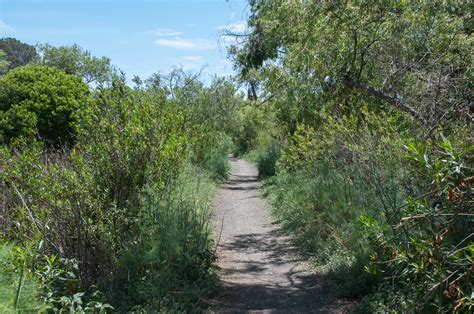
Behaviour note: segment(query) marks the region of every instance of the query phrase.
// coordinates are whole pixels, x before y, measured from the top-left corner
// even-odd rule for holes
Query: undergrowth
[[[133,303],[135,310],[154,311],[184,311],[188,310],[199,311],[206,307],[206,300],[216,289],[217,277],[212,266],[215,258],[212,249],[212,237],[210,219],[215,186],[206,172],[195,167],[188,165],[171,185],[165,193],[157,193],[157,187],[152,185],[147,188],[141,200],[140,220],[142,220],[139,240],[124,251],[119,258],[120,280],[122,287],[116,290],[114,297],[114,303],[119,305],[118,309],[125,309]]]

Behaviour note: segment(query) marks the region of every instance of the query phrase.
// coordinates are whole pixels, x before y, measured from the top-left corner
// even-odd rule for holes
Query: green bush
[[[52,146],[71,145],[75,138],[75,129],[76,113],[79,108],[86,105],[89,91],[87,86],[74,76],[70,76],[58,69],[42,66],[25,66],[12,70],[0,78],[0,142],[9,143],[12,139],[22,136],[30,137],[37,136],[47,144]]]
[[[412,304],[417,301],[417,307],[424,311],[461,311],[471,312],[474,307],[472,293],[474,249],[472,219],[474,213],[471,205],[472,199],[473,169],[469,162],[469,156],[474,150],[473,146],[455,146],[448,140],[433,142],[429,141],[421,144],[412,143],[407,145],[407,159],[418,174],[416,184],[423,186],[426,192],[416,197],[407,197],[405,204],[383,219],[373,219],[373,217],[361,217],[361,221],[365,227],[372,249],[371,264],[367,266],[367,271],[376,276],[391,276],[379,289],[394,289]],[[384,297],[385,302],[392,302],[391,297]]]
[[[297,127],[291,138],[291,142],[282,149],[281,157],[277,163],[278,175],[269,179],[266,185],[266,192],[270,198],[274,214],[279,220],[284,228],[295,236],[297,242],[319,272],[330,278],[338,295],[351,298],[360,297],[368,293],[379,279],[365,272],[365,265],[369,263],[371,250],[366,232],[359,222],[359,217],[369,215],[378,219],[383,217],[402,203],[401,186],[406,174],[401,166],[402,153],[396,148],[399,141],[395,139],[396,131],[392,129],[397,119],[384,118],[366,112],[363,117],[344,117],[344,125],[329,117],[321,115],[327,125],[316,129],[301,125]]]
[[[233,144],[230,138],[224,134],[220,134],[215,136],[214,140],[216,144],[210,147],[208,147],[204,155],[203,161],[201,163],[202,167],[207,170],[212,178],[218,181],[226,180],[230,170],[229,160],[228,162],[228,156],[233,147]]]
[[[214,288],[214,276],[212,270],[214,255],[211,250],[209,216],[214,188],[207,176],[220,174],[226,165],[226,145],[215,147],[210,144],[218,132],[205,132],[190,121],[188,109],[176,106],[161,92],[151,92],[127,87],[124,78],[116,78],[111,86],[99,87],[87,107],[82,107],[77,111],[76,132],[76,144],[70,149],[46,149],[41,142],[18,140],[0,148],[0,167],[1,201],[5,206],[0,221],[5,239],[20,242],[22,247],[41,247],[36,251],[31,249],[27,266],[42,285],[41,292],[48,296],[43,299],[54,310],[84,311],[91,306],[106,310],[111,302],[115,308],[126,311],[134,308],[187,310],[206,306],[202,299]],[[218,161],[209,158],[210,169],[203,171],[187,167],[192,152],[199,146],[203,153],[215,151]],[[199,138],[208,139],[201,145],[196,144]],[[202,158],[197,164],[203,167]]]
[[[294,234],[299,245],[312,261],[319,273],[327,275],[335,285],[336,293],[346,297],[365,297],[362,303],[374,309],[379,306],[392,310],[397,298],[403,300],[402,311],[411,309],[414,304],[423,311],[470,311],[473,306],[470,294],[472,278],[472,208],[468,205],[472,198],[472,168],[468,159],[473,147],[462,143],[456,146],[447,140],[402,145],[400,133],[396,131],[397,121],[367,114],[362,118],[344,117],[344,124],[328,119],[324,128],[314,129],[298,127],[289,145],[285,147],[278,163],[278,175],[268,180],[266,187],[274,213],[288,232]]]
[[[259,178],[265,178],[273,176],[276,174],[276,164],[279,158],[280,153],[278,147],[266,147],[261,149],[257,149],[254,154],[256,165],[258,170],[258,174]]]

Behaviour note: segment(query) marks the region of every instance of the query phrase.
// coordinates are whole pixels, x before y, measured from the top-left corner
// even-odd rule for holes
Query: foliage
[[[25,260],[20,258],[15,258],[15,253],[19,253],[18,248],[12,245],[2,244],[0,248],[0,310],[4,313],[12,313],[38,311],[42,308],[39,298],[39,284],[32,278],[31,273],[25,266]]]
[[[36,66],[28,66],[15,69],[0,78],[0,141],[8,143],[13,139],[22,136],[28,137],[37,136],[43,140],[49,145],[54,146],[73,144],[75,137],[74,124],[77,110],[87,102],[88,90],[87,86],[74,77],[70,76],[59,70],[53,68]]]
[[[276,163],[279,157],[279,147],[265,147],[255,151],[255,157],[254,157],[258,171],[259,178],[264,178],[272,176],[276,174]]]
[[[0,148],[0,167],[1,201],[4,206],[2,225],[4,239],[17,242],[27,256],[26,267],[39,284],[40,296],[50,311],[105,312],[112,307],[121,311],[137,310],[150,311],[186,311],[206,308],[204,300],[214,290],[216,283],[213,267],[214,255],[209,223],[213,192],[213,180],[224,180],[228,170],[227,154],[232,150],[232,139],[224,132],[226,115],[234,115],[233,109],[221,114],[227,104],[240,105],[241,99],[235,95],[232,84],[218,79],[213,91],[196,80],[188,80],[185,84],[173,87],[172,91],[156,79],[154,85],[139,85],[133,89],[127,86],[125,76],[116,76],[106,85],[98,85],[89,94],[86,105],[77,107],[72,125],[75,135],[75,144],[68,147],[45,146],[43,142],[18,138]],[[64,78],[86,86],[76,78],[67,75],[60,70],[48,67],[26,67],[9,72],[4,78],[9,78],[19,71],[61,74]],[[18,76],[19,82],[24,83],[29,76]],[[208,117],[214,119],[207,124],[203,123]],[[44,96],[38,102],[43,105]]]
[[[41,65],[58,68],[71,75],[75,75],[82,79],[86,84],[106,82],[110,80],[113,73],[112,67],[110,63],[110,59],[106,57],[100,57],[91,56],[91,52],[84,50],[76,44],[69,46],[65,46],[55,47],[47,44],[39,46],[39,51],[40,57],[37,62]]]
[[[397,3],[363,1],[356,4],[310,1],[297,2],[262,1],[253,1],[251,17],[248,22],[253,29],[246,45],[234,51],[236,64],[244,74],[250,66],[259,68],[265,88],[264,95],[271,95],[282,121],[292,133],[297,123],[315,123],[314,109],[334,104],[339,112],[346,113],[359,110],[360,105],[371,104],[371,111],[404,112],[418,122],[428,124],[428,128],[448,127],[454,117],[460,117],[460,122],[467,119],[470,88],[471,41],[469,37],[469,12],[467,2],[431,3],[418,4],[401,2]],[[281,66],[265,60],[278,59]],[[240,62],[249,58],[256,60],[250,62]],[[255,45],[254,36],[262,44]]]
[[[79,268],[77,260],[69,260],[56,255],[50,256],[45,256],[43,260],[38,263],[37,269],[35,274],[41,283],[42,290],[43,302],[48,305],[48,310],[52,310],[65,311],[77,313],[89,313],[93,312],[104,313],[114,308],[107,303],[103,303],[103,295],[98,291],[94,291],[90,295],[80,291],[80,278],[77,276]]]
[[[216,144],[208,147],[206,152],[201,163],[203,168],[207,170],[212,178],[216,180],[221,181],[226,179],[230,170],[230,166],[228,162],[228,155],[231,150],[232,152],[233,145],[232,140],[225,134],[219,134],[219,136],[215,136]]]
[[[140,217],[141,222],[138,240],[124,251],[121,255],[120,260],[119,274],[121,287],[116,290],[117,303],[126,306],[134,305],[146,311],[184,311],[189,310],[196,311],[206,306],[202,299],[214,290],[216,277],[212,269],[214,255],[211,249],[211,232],[210,219],[214,189],[213,184],[205,173],[187,164],[183,169],[177,179],[170,185],[165,194],[159,192],[159,187],[152,185],[148,187],[142,198],[141,204]]]
[[[0,38],[0,50],[4,51],[6,55],[6,61],[8,62],[8,66],[4,69],[0,68],[0,76],[12,69],[29,64],[37,59],[37,53],[35,47],[21,42],[14,38]]]
[[[398,208],[387,221],[391,224],[391,229],[368,217],[361,218],[362,223],[367,227],[370,241],[374,249],[372,256],[372,263],[368,268],[369,272],[383,275],[390,274],[392,283],[401,286],[424,302],[418,306],[427,309],[447,310],[452,309],[456,311],[463,310],[471,311],[474,306],[472,295],[474,244],[472,222],[473,213],[471,204],[472,198],[473,168],[467,163],[466,156],[473,151],[473,146],[460,149],[452,146],[451,142],[446,140],[438,143],[426,143],[422,145],[411,144],[407,146],[409,159],[413,161],[415,170],[420,174],[419,180],[424,180],[431,189],[420,197],[408,199],[406,204]],[[391,239],[388,241],[379,241],[385,238]]]
[[[267,180],[267,190],[275,215],[295,237],[321,273],[331,276],[342,296],[356,297],[369,294],[363,301],[364,306],[382,311],[411,311],[414,306],[425,311],[471,311],[472,269],[472,227],[471,193],[472,157],[469,149],[472,88],[472,21],[467,1],[433,3],[370,1],[348,2],[255,0],[250,2],[249,33],[243,45],[232,47],[230,51],[242,81],[258,80],[261,101],[253,102],[255,107],[264,106],[278,121],[272,125],[281,130],[271,136],[280,148],[275,176]],[[271,140],[255,141],[254,150],[267,152]],[[261,161],[271,160],[268,153],[261,154]]]
[[[8,67],[10,63],[6,58],[6,53],[2,50],[0,48],[0,72],[5,72]]]

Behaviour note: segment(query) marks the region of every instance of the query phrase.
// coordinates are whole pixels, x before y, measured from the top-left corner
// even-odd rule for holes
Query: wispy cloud
[[[225,25],[221,25],[217,26],[217,29],[220,30],[227,31],[233,33],[241,34],[246,32],[248,30],[248,26],[246,21],[241,21],[237,22]]]
[[[164,37],[179,36],[183,34],[183,32],[178,31],[171,29],[164,28],[161,28],[147,32],[153,34],[160,37]]]
[[[0,33],[5,34],[11,33],[15,32],[15,29],[11,26],[5,23],[4,21],[0,20]]]
[[[238,46],[239,46],[245,43],[247,38],[244,36],[239,36],[239,34],[237,34],[238,36],[223,34],[225,35],[221,35],[219,39],[219,46],[221,47],[228,48],[233,45]]]
[[[216,48],[216,44],[208,40],[198,39],[187,39],[176,37],[172,39],[160,38],[154,41],[155,44],[159,46],[169,47],[179,49],[186,49],[207,50]]]
[[[201,56],[184,56],[180,58],[182,59],[180,60],[194,62],[199,62],[203,60],[203,57]]]
[[[168,47],[177,49],[181,49],[208,50],[216,48],[217,44],[208,40],[196,38],[192,39],[188,38],[183,38],[184,32],[178,31],[173,29],[165,28],[158,28],[158,29],[146,32],[154,35],[158,38],[153,41],[153,43],[159,46]]]

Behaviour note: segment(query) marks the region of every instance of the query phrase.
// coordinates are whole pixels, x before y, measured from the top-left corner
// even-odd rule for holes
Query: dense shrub
[[[0,148],[0,203],[3,207],[1,225],[4,240],[17,243],[16,255],[24,256],[24,268],[7,261],[13,270],[25,269],[38,283],[38,297],[45,308],[54,311],[104,311],[111,308],[121,311],[186,311],[206,308],[205,300],[216,287],[216,277],[213,270],[214,255],[210,222],[214,184],[226,177],[229,167],[227,156],[233,148],[233,142],[225,129],[233,129],[224,122],[235,108],[226,106],[226,98],[237,107],[243,100],[236,95],[233,85],[225,81],[218,81],[210,89],[196,80],[186,80],[185,85],[173,87],[172,92],[158,81],[152,86],[127,87],[124,76],[115,76],[110,84],[98,86],[88,94],[87,88],[82,96],[88,96],[87,105],[74,104],[67,127],[71,128],[70,147],[58,147],[63,141],[62,133],[53,133],[58,137],[46,139],[38,126],[41,141],[19,136]],[[59,100],[50,103],[45,85],[51,75],[67,82],[82,83],[58,70],[45,67],[26,67],[10,72],[4,79],[10,83],[10,89],[3,89],[18,98],[23,93],[30,98],[23,85],[31,84],[38,106],[57,104]],[[50,125],[54,124],[55,112],[40,112]],[[34,133],[36,112],[32,111],[28,132]]]
[[[217,120],[214,126],[200,124],[205,107],[200,107],[199,99],[205,99],[209,91],[200,84],[195,85],[196,108],[178,98],[169,99],[169,90],[163,87],[133,89],[125,85],[125,77],[115,77],[110,85],[98,86],[91,94],[87,106],[78,106],[74,119],[75,145],[68,147],[45,146],[43,142],[20,138],[0,148],[0,201],[3,206],[1,225],[5,241],[18,243],[18,252],[25,256],[25,268],[39,284],[39,300],[50,310],[81,312],[90,310],[103,311],[112,307],[120,311],[138,310],[149,311],[186,311],[206,308],[205,298],[215,289],[216,282],[213,267],[214,256],[209,221],[215,181],[224,180],[228,170],[227,153],[232,150],[232,141],[222,130]],[[38,71],[45,69],[54,73],[63,73],[48,68],[34,67]],[[21,269],[16,265],[8,262],[12,269]]]
[[[272,176],[276,174],[276,163],[279,157],[279,149],[275,147],[262,147],[264,148],[257,149],[254,153],[254,157],[258,171],[259,178],[264,178]]]
[[[383,219],[376,220],[371,217],[361,217],[361,223],[365,226],[372,249],[371,263],[366,270],[376,276],[391,276],[390,281],[385,281],[381,289],[396,289],[398,294],[408,301],[405,310],[409,310],[415,300],[424,300],[416,306],[425,311],[472,311],[474,304],[472,297],[472,284],[474,277],[474,268],[472,262],[474,258],[473,231],[472,189],[474,170],[467,159],[474,149],[471,145],[458,147],[446,140],[419,144],[412,143],[407,145],[407,160],[418,174],[415,183],[425,187],[426,193],[407,198],[405,203]],[[389,296],[381,299],[390,301]]]
[[[6,143],[20,136],[32,137],[37,136],[47,144],[52,146],[69,145],[73,143],[75,138],[75,129],[76,113],[79,108],[87,104],[88,87],[77,78],[66,74],[60,70],[41,66],[27,66],[14,69],[0,78],[0,141]]]
[[[220,181],[221,180],[226,179],[230,170],[230,166],[228,160],[228,156],[234,146],[231,140],[228,136],[224,134],[220,134],[220,136],[215,136],[216,143],[212,146],[209,146],[201,162],[203,168],[207,170],[213,179]]]

